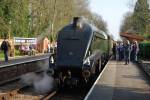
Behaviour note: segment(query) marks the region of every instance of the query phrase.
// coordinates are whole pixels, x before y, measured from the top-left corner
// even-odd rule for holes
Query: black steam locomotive
[[[70,24],[61,29],[58,34],[57,45],[57,47],[55,55],[53,56],[54,60],[54,64],[50,63],[50,68],[54,70],[54,76],[58,83],[61,84],[63,83],[69,85],[77,85],[79,81],[80,82],[83,81],[87,83],[96,75],[97,75],[101,72],[102,68],[106,62],[108,58],[109,54],[109,49],[110,41],[108,38],[107,34],[106,34],[102,31],[98,30],[97,28],[92,25],[88,23],[83,19],[79,17],[75,17],[72,24]],[[51,59],[52,55],[50,58]]]

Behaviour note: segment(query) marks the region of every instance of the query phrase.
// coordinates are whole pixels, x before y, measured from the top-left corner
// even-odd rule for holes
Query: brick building
[[[41,53],[47,52],[48,44],[49,43],[51,42],[49,41],[48,37],[44,37],[42,38],[38,38],[37,41],[37,50],[40,54]]]

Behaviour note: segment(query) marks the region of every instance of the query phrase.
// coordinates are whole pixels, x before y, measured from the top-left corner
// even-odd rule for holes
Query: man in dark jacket
[[[113,59],[116,60],[117,47],[115,42],[114,44],[113,42],[113,48],[112,49],[113,55]]]
[[[1,48],[4,52],[5,62],[8,62],[8,52],[10,45],[8,41],[5,39],[7,38],[5,38],[1,45]]]
[[[127,39],[125,42],[124,40],[124,51],[125,63],[126,65],[129,64],[130,60],[130,54],[131,50],[130,43]]]

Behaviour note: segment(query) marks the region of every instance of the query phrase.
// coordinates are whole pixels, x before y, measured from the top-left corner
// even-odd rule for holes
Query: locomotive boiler
[[[54,63],[50,63],[50,69],[54,70],[54,75],[56,81],[57,79],[57,83],[62,84],[72,85],[76,85],[80,82],[83,82],[88,83],[94,76],[99,74],[101,72],[102,68],[106,62],[109,52],[109,40],[107,34],[88,23],[83,19],[79,17],[75,17],[73,20],[73,23],[69,24],[64,27],[58,32],[57,45],[56,51],[55,55],[51,56],[50,58],[50,60],[52,56],[54,60]]]

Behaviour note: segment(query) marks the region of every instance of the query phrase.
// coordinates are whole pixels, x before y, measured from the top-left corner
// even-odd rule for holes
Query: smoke
[[[37,92],[43,94],[48,92],[53,89],[53,85],[54,79],[51,77],[46,74],[48,73],[44,73],[43,77],[41,77],[43,78],[39,80],[35,80],[33,83],[34,88],[36,91]]]
[[[54,85],[54,80],[52,76],[47,74],[47,72],[49,68],[49,60],[44,60],[46,61],[39,62],[38,61],[37,66],[41,68],[39,69],[44,72],[40,73],[40,74],[33,73],[35,72],[29,73],[28,73],[24,75],[21,76],[21,81],[25,84],[31,86],[33,86],[34,89],[37,93],[44,94],[51,91],[53,89]]]
[[[39,79],[41,77],[38,77],[35,73],[31,72],[33,73],[28,73],[24,75],[21,76],[21,79],[22,83],[26,84],[27,85],[32,86],[32,85],[34,81]]]
[[[38,61],[37,66],[40,67],[41,70],[43,71],[47,71],[49,68],[49,60],[45,60],[41,62],[39,62]]]
[[[32,72],[33,73],[29,73],[21,76],[21,80],[23,83],[24,84],[28,85],[29,86],[33,86],[34,90],[38,93],[43,94],[48,92],[52,90],[53,88],[54,81],[53,77],[49,76],[46,72],[42,72],[41,74],[36,74]]]

